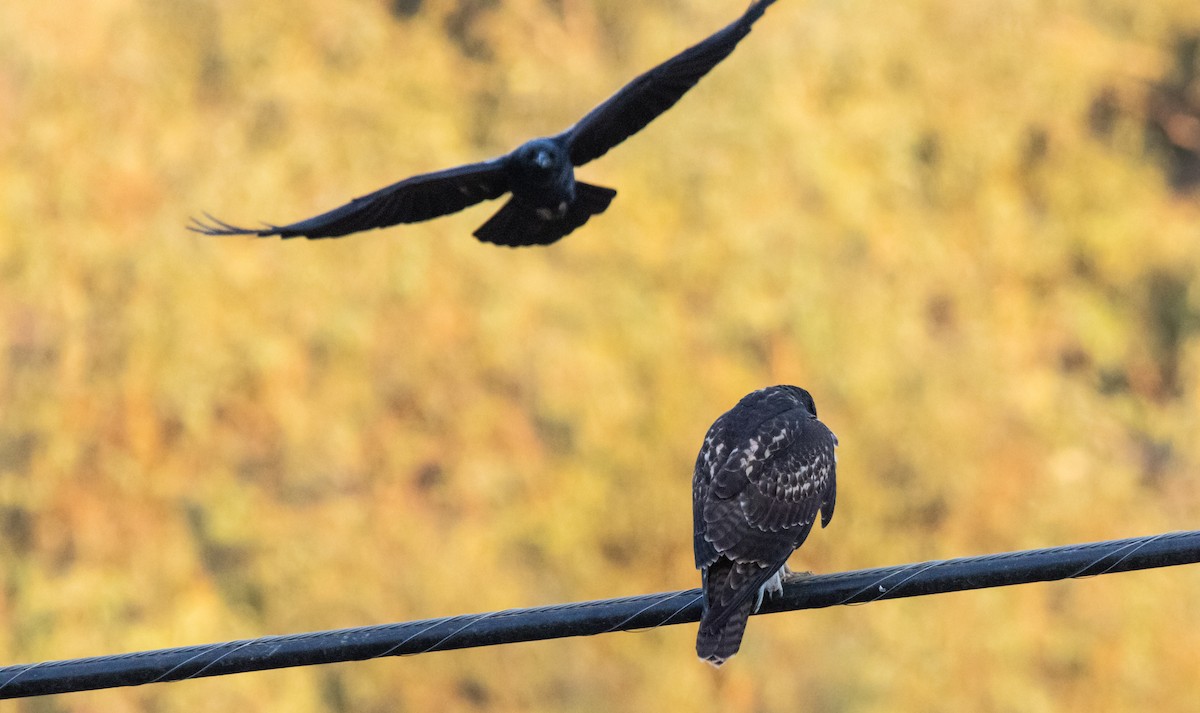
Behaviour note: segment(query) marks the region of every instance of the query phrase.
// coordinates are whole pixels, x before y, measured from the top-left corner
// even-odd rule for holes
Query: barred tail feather
[[[778,573],[782,564],[765,565],[752,562],[734,562],[723,555],[703,570],[704,609],[697,637],[697,655],[717,667],[738,651],[750,614],[759,607],[764,590]]]
[[[755,601],[754,597],[748,597],[721,621],[711,622],[707,611],[702,618],[697,636],[696,649],[698,657],[718,668],[738,651]]]

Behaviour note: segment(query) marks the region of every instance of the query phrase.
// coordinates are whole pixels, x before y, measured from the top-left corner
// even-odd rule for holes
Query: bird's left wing
[[[566,143],[573,164],[579,166],[599,157],[645,126],[672,106],[706,74],[729,55],[750,31],[752,26],[775,0],[758,0],[749,7],[742,17],[699,43],[637,77],[556,138]]]
[[[353,200],[343,206],[311,218],[283,226],[268,225],[263,228],[244,228],[228,224],[209,215],[207,222],[194,219],[188,229],[208,235],[244,235],[321,238],[343,236],[351,233],[403,223],[414,223],[453,213],[485,200],[497,198],[509,190],[509,183],[504,167],[504,158],[492,160],[414,176]]]

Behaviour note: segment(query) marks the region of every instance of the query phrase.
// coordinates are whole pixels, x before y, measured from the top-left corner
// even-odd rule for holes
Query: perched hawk
[[[718,667],[738,650],[749,617],[758,608],[765,593],[781,592],[788,557],[805,541],[820,510],[822,528],[831,520],[835,504],[836,435],[817,419],[814,401],[806,389],[780,384],[745,395],[735,407],[717,419],[707,433],[695,465],[693,481],[694,545],[696,566],[702,573],[704,608],[696,643],[698,656]]]
[[[575,180],[574,168],[600,157],[674,105],[697,82],[735,49],[774,0],[758,0],[737,20],[696,45],[640,75],[568,129],[556,136],[533,139],[503,157],[411,177],[322,214],[287,225],[243,229],[208,216],[208,223],[193,219],[189,229],[209,235],[246,235],[319,238],[332,237],[404,223],[420,222],[459,211],[480,202],[512,193],[508,202],[473,234],[478,240],[504,246],[544,245],[556,242],[607,208],[617,191]]]

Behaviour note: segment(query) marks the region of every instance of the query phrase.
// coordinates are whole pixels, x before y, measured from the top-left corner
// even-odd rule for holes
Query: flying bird
[[[607,208],[617,191],[574,179],[574,168],[600,157],[671,107],[719,62],[728,57],[774,0],[758,0],[737,20],[696,45],[640,75],[561,134],[530,140],[509,154],[486,161],[414,176],[359,198],[323,214],[286,225],[245,228],[229,224],[207,215],[207,221],[193,219],[188,229],[208,235],[245,235],[319,238],[338,237],[365,230],[424,221],[511,193],[507,203],[473,233],[478,240],[504,246],[547,245],[561,239]]]
[[[813,397],[804,389],[781,384],[750,393],[710,427],[698,456],[693,477],[694,547],[696,568],[701,570],[704,605],[696,643],[697,656],[718,667],[738,651],[750,614],[758,609],[765,594],[782,592],[783,580],[792,574],[786,566],[787,558],[806,541],[819,511],[823,528],[833,516],[836,496],[836,435],[817,418]]]

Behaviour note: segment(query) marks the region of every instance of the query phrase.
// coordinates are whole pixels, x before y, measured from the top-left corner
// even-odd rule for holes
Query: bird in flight
[[[486,161],[414,176],[376,191],[320,215],[286,225],[266,225],[261,228],[238,228],[206,214],[207,221],[193,219],[188,229],[208,235],[245,235],[319,238],[338,237],[365,230],[424,221],[511,193],[509,201],[473,233],[478,240],[504,246],[547,245],[561,239],[607,208],[617,191],[576,180],[573,169],[600,157],[671,107],[711,69],[728,56],[775,0],[758,0],[738,19],[696,45],[640,75],[561,134],[530,140],[509,154]]]
[[[836,436],[817,418],[814,401],[808,391],[791,385],[767,387],[744,397],[709,428],[696,462],[693,477],[694,546],[696,568],[701,570],[704,605],[696,642],[697,656],[718,667],[738,651],[750,614],[758,609],[765,594],[781,593],[784,579],[792,574],[785,564],[790,555],[804,543],[820,511],[822,528],[830,523],[836,499]]]

